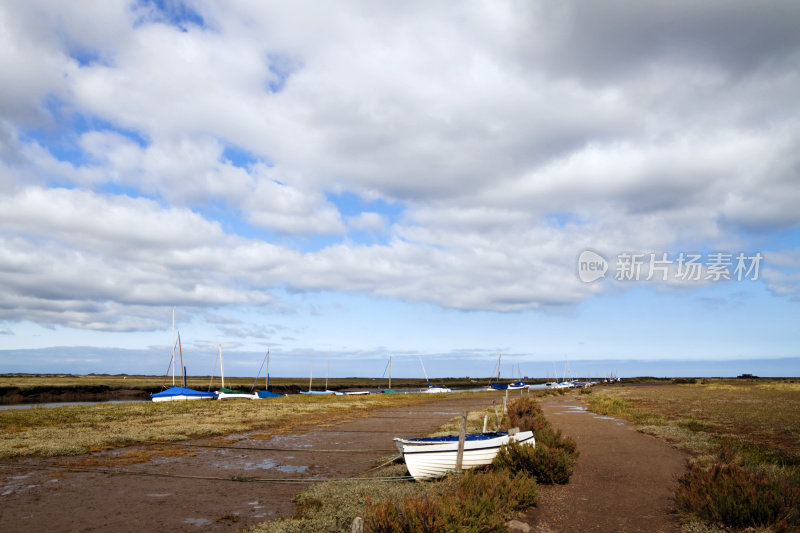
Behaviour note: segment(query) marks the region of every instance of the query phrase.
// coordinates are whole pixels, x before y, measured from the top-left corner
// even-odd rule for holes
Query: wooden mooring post
[[[456,466],[456,471],[461,472],[462,470],[462,466],[464,449],[466,433],[467,419],[467,414],[468,413],[464,412],[461,417],[457,455]]]

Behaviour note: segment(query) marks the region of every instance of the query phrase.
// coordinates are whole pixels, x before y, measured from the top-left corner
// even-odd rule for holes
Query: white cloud
[[[115,1],[78,10],[42,1],[0,7],[0,64],[10,82],[0,98],[0,286],[10,295],[2,310],[7,319],[23,314],[33,320],[92,328],[145,329],[149,323],[141,306],[271,304],[273,288],[359,292],[459,309],[511,311],[574,304],[603,291],[577,281],[574,260],[581,249],[664,251],[679,243],[705,248],[748,240],[740,229],[777,233],[800,225],[797,179],[798,123],[794,108],[800,80],[794,65],[800,56],[800,40],[793,28],[794,4],[777,2],[768,8],[738,1],[727,10],[718,3],[664,2],[637,8],[628,2],[542,4],[491,3],[453,6],[416,1],[405,5],[233,2],[193,2],[206,25],[174,24],[154,7]],[[340,211],[330,194],[353,193],[403,208],[396,220],[372,205],[361,212]],[[381,233],[388,241],[370,245],[353,240],[353,232]],[[308,237],[326,238],[317,251],[301,252]],[[789,282],[773,272],[771,286],[781,293]],[[230,161],[229,147],[246,153],[246,163]],[[251,236],[277,235],[272,243]]]

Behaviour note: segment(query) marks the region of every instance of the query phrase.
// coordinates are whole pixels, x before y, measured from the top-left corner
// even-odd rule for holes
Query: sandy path
[[[375,410],[366,418],[329,427],[300,428],[296,434],[278,436],[268,441],[249,439],[231,443],[233,448],[193,448],[194,457],[156,457],[145,463],[110,468],[140,475],[76,472],[43,469],[62,464],[67,458],[31,458],[0,463],[0,529],[5,533],[39,531],[59,532],[92,531],[138,532],[143,531],[231,531],[293,512],[292,497],[308,484],[260,483],[197,479],[201,477],[300,478],[338,478],[361,475],[379,458],[396,453],[392,438],[396,436],[417,436],[431,432],[464,410],[477,410],[491,405],[493,399],[502,402],[500,393],[464,393],[416,406]],[[126,451],[116,450],[92,455],[105,460]],[[196,478],[154,477],[146,474],[172,474]],[[325,453],[325,449],[356,450],[351,453]],[[290,450],[278,452],[248,448],[280,448]]]
[[[538,506],[527,513],[521,520],[530,525],[532,531],[549,532],[601,531],[606,532],[671,532],[679,530],[678,518],[673,512],[672,494],[676,478],[685,469],[685,455],[657,439],[640,433],[623,421],[596,415],[585,410],[582,403],[573,395],[549,398],[540,401],[545,414],[554,426],[576,440],[581,455],[569,484],[564,486],[540,486],[540,498]]]

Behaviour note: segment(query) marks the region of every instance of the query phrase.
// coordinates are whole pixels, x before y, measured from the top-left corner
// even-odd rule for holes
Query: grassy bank
[[[299,425],[331,425],[365,415],[368,411],[377,408],[420,404],[431,400],[431,394],[341,396],[335,397],[292,396],[256,401],[237,400],[233,401],[147,402],[127,404],[105,404],[86,406],[1,410],[0,415],[0,458],[34,455],[50,456],[73,455],[136,444],[172,442],[197,437],[212,437],[247,431],[263,431],[265,436],[296,430]]]
[[[680,382],[603,388],[585,396],[592,411],[633,421],[641,431],[660,437],[689,452],[692,458],[685,474],[680,480],[675,499],[690,523],[722,523],[729,527],[755,527],[773,531],[800,531],[800,417],[800,383],[784,380],[681,380]]]

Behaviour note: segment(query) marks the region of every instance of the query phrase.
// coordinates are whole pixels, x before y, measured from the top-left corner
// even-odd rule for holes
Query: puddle
[[[296,442],[304,437],[307,441],[307,436],[301,435],[279,435],[272,437],[268,442],[267,440],[265,446],[280,448],[291,448],[304,449],[313,448],[313,445],[305,442]]]
[[[202,518],[187,518],[183,520],[183,524],[184,523],[192,525],[199,527],[212,525],[212,523],[210,520]]]
[[[156,498],[164,498],[169,497],[173,495],[172,493],[151,493],[146,495],[149,497]]]
[[[625,424],[625,422],[617,422],[616,425],[619,426],[624,426]]]
[[[608,420],[615,420],[615,417],[605,416],[596,415],[592,417],[595,419]]]
[[[294,465],[280,464],[271,459],[265,459],[259,462],[243,461],[239,462],[231,461],[224,463],[215,463],[215,467],[227,470],[243,470],[247,471],[260,470],[274,470],[285,473],[302,473],[307,471],[309,467],[306,465]]]

